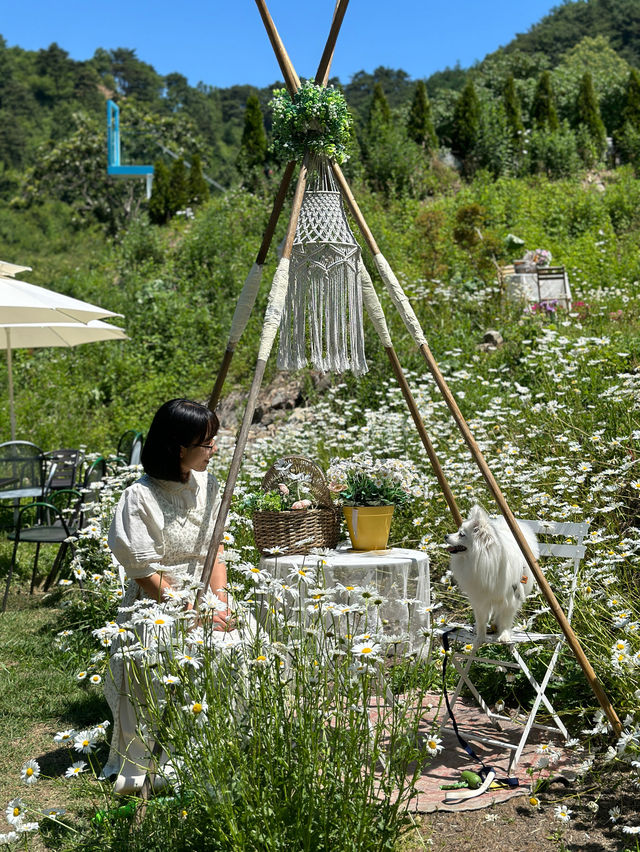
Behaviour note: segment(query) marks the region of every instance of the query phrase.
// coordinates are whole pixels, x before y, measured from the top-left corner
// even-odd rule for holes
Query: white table
[[[429,562],[427,554],[421,551],[397,548],[381,551],[355,551],[345,544],[320,556],[286,555],[261,558],[260,567],[279,577],[289,576],[303,566],[314,567],[321,559],[323,563],[318,570],[318,585],[333,587],[339,584],[344,588],[333,599],[343,603],[360,599],[357,589],[367,587],[375,587],[377,593],[386,600],[379,608],[379,625],[386,634],[409,634],[411,645],[419,646],[424,643],[424,630],[430,628],[430,585]],[[353,593],[349,587],[357,587]]]

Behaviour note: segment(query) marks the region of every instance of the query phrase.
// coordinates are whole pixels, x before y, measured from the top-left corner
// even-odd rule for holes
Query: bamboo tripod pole
[[[430,440],[416,402],[412,394],[392,343],[385,317],[376,292],[364,262],[360,260],[361,267],[360,272],[362,284],[363,300],[369,316],[391,365],[392,369],[408,407],[420,438],[426,451],[456,526],[460,526],[462,522],[462,517],[451,490]]]
[[[202,576],[203,587],[198,594],[198,603],[208,587],[216,556],[221,543],[227,514],[229,510],[239,472],[267,362],[282,314],[286,292],[280,296],[277,291],[276,283],[277,273],[269,297],[260,349],[247,401],[242,423],[236,439],[236,444],[215,524],[211,542],[205,559]],[[293,201],[287,234],[281,260],[278,269],[284,269],[288,280],[288,263],[291,253],[306,184],[307,170],[306,163],[302,164]],[[273,333],[266,333],[273,327]]]
[[[455,523],[458,527],[463,521],[451,489],[432,445],[412,394],[393,346],[390,343],[384,347],[399,385],[431,464]],[[286,79],[297,80],[298,78],[294,68],[267,10],[263,0],[256,0],[258,5],[280,68]],[[321,81],[326,85],[331,60],[337,37],[348,3],[338,0],[327,45],[321,61],[316,80],[320,77],[322,66],[326,62],[326,70]],[[331,164],[340,182],[343,193],[346,182],[337,164]],[[367,229],[370,240],[375,244],[372,233]],[[353,203],[357,207],[355,200],[349,190]],[[376,248],[376,255],[380,251]]]
[[[265,262],[295,168],[295,162],[290,162],[285,169],[280,185],[255,263],[255,267],[262,267]],[[336,42],[349,0],[338,0],[326,45],[317,70],[315,80],[317,84],[326,85],[328,80]],[[214,412],[218,404],[227,374],[234,355],[236,344],[235,337],[239,338],[243,332],[246,325],[246,320],[238,330],[237,335],[232,333],[226,347],[212,392],[209,397],[208,408]],[[282,54],[289,60],[279,35],[264,3],[260,0],[256,1],[272,44],[277,46],[276,54],[279,58]],[[282,62],[277,58],[289,92],[293,95],[301,83],[290,62]],[[247,319],[254,306],[257,293],[257,286],[254,295],[248,297],[250,301],[246,311]],[[235,314],[232,329],[236,324]]]
[[[286,167],[272,210],[255,263],[256,267],[262,267],[266,259],[286,196],[295,168],[295,162],[289,162]],[[235,350],[236,344],[231,336],[226,347],[213,389],[208,402],[208,406],[211,411],[215,411],[219,401],[221,393]],[[255,303],[255,295],[247,312],[250,313]],[[238,337],[245,329],[241,328]]]
[[[422,334],[417,342],[429,369],[467,445],[509,527],[512,532],[550,607],[567,640],[568,644],[582,669],[591,688],[617,735],[622,732],[622,725],[610,701],[598,679],[578,639],[529,547],[527,542],[461,412]],[[381,254],[376,242],[339,167],[334,165],[334,171],[352,213],[364,238],[375,257]],[[413,315],[414,323],[401,312],[410,334],[415,335],[417,321]]]

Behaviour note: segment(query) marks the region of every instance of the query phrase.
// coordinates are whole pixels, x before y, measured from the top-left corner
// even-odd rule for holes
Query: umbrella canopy
[[[87,323],[91,320],[122,315],[91,304],[14,278],[0,277],[0,324],[7,325],[30,323],[48,323],[75,322]]]
[[[71,347],[85,343],[116,339],[128,339],[122,328],[97,320],[92,320],[86,324],[80,323],[56,323],[48,324],[30,323],[10,325],[0,324],[0,349],[33,348],[38,348],[62,346]]]
[[[36,348],[54,346],[75,346],[85,343],[111,339],[127,339],[123,330],[100,321],[101,318],[122,315],[65,295],[12,278],[0,277],[0,349],[6,349],[7,354],[11,439],[15,441],[15,419],[11,352],[15,348]],[[4,274],[10,273],[5,264]]]
[[[0,276],[14,277],[21,272],[26,271],[31,271],[31,267],[24,266],[13,264],[0,260]]]

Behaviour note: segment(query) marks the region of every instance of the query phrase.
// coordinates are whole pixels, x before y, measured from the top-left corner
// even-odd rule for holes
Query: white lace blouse
[[[117,506],[109,532],[108,541],[115,558],[123,567],[128,578],[133,580],[147,577],[160,570],[170,574],[176,579],[185,574],[199,578],[211,538],[220,503],[219,487],[216,478],[207,472],[191,471],[186,483],[155,479],[146,475],[125,490]]]

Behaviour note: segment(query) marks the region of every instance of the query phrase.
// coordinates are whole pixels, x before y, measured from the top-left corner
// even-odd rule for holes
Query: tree
[[[116,84],[120,93],[127,97],[136,96],[140,101],[151,102],[158,101],[163,88],[163,81],[152,66],[138,59],[134,49],[118,48],[110,52],[112,71]]]
[[[587,71],[582,78],[576,104],[577,125],[585,127],[595,146],[597,152],[601,155],[604,151],[606,144],[606,132],[600,113],[598,101],[595,94],[591,74]]]
[[[263,171],[267,152],[267,141],[259,99],[254,93],[247,98],[244,119],[244,124],[240,147],[236,161],[236,165],[243,179],[243,183],[248,190],[256,192],[262,184],[264,179]]]
[[[169,207],[172,215],[188,206],[189,200],[187,178],[187,174],[184,161],[181,157],[172,162],[169,174]]]
[[[149,200],[148,211],[151,222],[158,225],[166,224],[169,220],[171,215],[170,198],[170,180],[169,171],[163,160],[158,159],[154,164],[154,175],[151,196]]]
[[[640,128],[640,74],[636,69],[632,69],[629,75],[625,94],[625,98],[622,113],[622,124],[628,123],[635,128]]]
[[[56,143],[50,141],[38,149],[34,166],[26,177],[21,200],[25,205],[38,204],[49,198],[60,200],[73,209],[73,223],[81,226],[91,223],[90,214],[103,224],[110,233],[116,233],[123,223],[135,217],[144,198],[144,183],[140,180],[116,180],[107,175],[105,159],[106,135],[103,121],[96,121],[79,112],[72,116],[77,128],[70,136]]]
[[[451,135],[451,147],[454,154],[464,160],[472,155],[477,139],[480,121],[480,105],[472,78],[469,79],[456,102],[453,115]]]
[[[409,137],[417,144],[427,149],[434,149],[437,145],[437,139],[432,119],[431,108],[424,81],[420,80],[416,86],[412,103],[409,112],[406,129]]]
[[[544,71],[539,78],[534,97],[531,109],[531,116],[534,126],[541,129],[545,128],[552,131],[558,130],[559,124],[552,87],[551,73],[548,71]]]
[[[246,105],[243,130],[238,161],[242,168],[250,170],[264,165],[267,148],[267,142],[262,113],[259,100],[257,95],[250,95],[247,100]]]
[[[209,191],[207,183],[203,176],[200,155],[194,154],[191,159],[191,164],[188,176],[187,191],[188,189],[188,199],[190,204],[198,204],[207,201],[209,197]]]
[[[368,120],[368,126],[369,130],[374,124],[383,124],[388,125],[391,120],[391,115],[389,105],[385,95],[381,84],[377,81],[374,86],[372,97],[369,109]]]
[[[502,102],[506,119],[511,135],[514,139],[518,139],[521,135],[524,128],[522,120],[520,104],[515,85],[513,74],[510,74],[507,78],[504,89]]]

